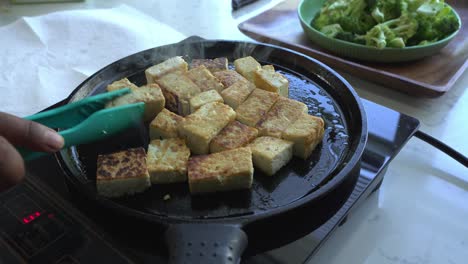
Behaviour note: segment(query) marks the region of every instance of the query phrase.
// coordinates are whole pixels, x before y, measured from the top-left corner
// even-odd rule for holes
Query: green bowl
[[[416,60],[435,54],[449,43],[459,31],[461,27],[461,20],[456,11],[452,7],[452,11],[456,16],[460,25],[459,29],[444,39],[426,45],[418,46],[413,46],[401,48],[386,48],[380,49],[337,39],[328,37],[311,26],[311,22],[317,13],[319,13],[321,8],[325,1],[326,0],[301,0],[301,1],[298,7],[298,15],[303,29],[307,37],[312,41],[321,47],[341,56],[365,61],[380,62],[400,62]]]

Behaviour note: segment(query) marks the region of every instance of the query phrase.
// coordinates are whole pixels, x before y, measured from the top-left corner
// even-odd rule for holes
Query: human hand
[[[0,111],[0,191],[5,190],[20,182],[24,176],[25,172],[24,162],[21,156],[14,146],[23,147],[36,151],[47,152],[55,152],[61,149],[64,144],[64,139],[55,131],[38,123],[26,120]]]

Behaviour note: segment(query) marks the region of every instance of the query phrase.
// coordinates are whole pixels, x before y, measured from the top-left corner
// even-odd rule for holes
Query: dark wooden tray
[[[446,0],[459,14],[462,19],[462,27],[458,35],[443,49],[437,54],[431,57],[416,61],[403,63],[375,63],[363,62],[337,56],[313,43],[306,37],[301,28],[297,13],[298,0],[288,0],[242,23],[238,27],[246,35],[258,41],[280,45],[301,52],[317,59],[334,68],[351,74],[357,77],[383,85],[389,88],[401,91],[414,96],[429,97],[436,97],[442,95],[451,88],[456,81],[463,73],[468,66],[468,1]]]

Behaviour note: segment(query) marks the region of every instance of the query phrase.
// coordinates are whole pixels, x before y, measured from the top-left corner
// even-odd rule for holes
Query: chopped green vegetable
[[[356,34],[364,34],[369,30],[375,25],[375,22],[371,16],[364,13],[362,15],[358,16],[348,16],[340,18],[338,22],[342,27],[344,31],[350,32],[354,32]]]
[[[381,23],[391,19],[398,18],[401,14],[400,0],[376,0],[374,6],[370,6],[371,14],[377,23]]]
[[[326,36],[334,38],[335,36],[343,31],[342,26],[341,28],[340,24],[333,24],[329,25],[322,27],[321,32],[325,34]]]
[[[442,0],[326,0],[320,11],[315,17],[311,23],[313,27],[330,37],[378,48],[390,47],[395,48],[418,45],[426,45],[442,39],[453,33],[460,27],[460,23],[450,7]]]
[[[434,42],[444,38],[452,33],[458,29],[459,25],[459,21],[453,14],[451,10],[448,6],[443,3],[438,3],[424,4],[419,7],[416,11],[416,19],[418,22],[418,29],[414,36],[408,41],[412,44],[417,45],[422,45]]]
[[[314,25],[319,31],[325,26],[338,23],[342,20],[347,17],[360,17],[360,15],[364,13],[364,9],[366,6],[366,2],[363,0],[327,0],[322,8],[320,13],[315,17],[314,21]]]

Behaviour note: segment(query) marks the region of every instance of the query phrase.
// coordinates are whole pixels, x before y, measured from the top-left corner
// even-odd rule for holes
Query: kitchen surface
[[[380,188],[357,207],[311,257],[303,255],[311,245],[307,237],[267,253],[273,263],[379,263],[383,264],[400,263],[412,264],[427,263],[463,264],[468,258],[468,189],[468,169],[439,150],[413,136],[390,163]],[[145,21],[156,20],[155,27],[165,23],[164,33],[176,31],[181,34],[169,36],[157,33],[160,28],[154,28],[152,43],[166,44],[182,40],[186,37],[197,36],[208,39],[256,41],[239,30],[238,25],[273,8],[285,1],[271,0],[259,0],[233,11],[231,1],[219,0],[130,1],[107,1],[87,0],[81,2],[15,5],[5,1],[0,1],[0,26],[10,25],[22,17],[39,16],[54,12],[70,10],[87,10],[117,8],[121,11],[140,12],[148,16]],[[467,126],[468,106],[468,73],[462,71],[455,83],[444,94],[432,98],[407,94],[395,89],[364,80],[339,69],[340,74],[352,85],[360,97],[417,119],[420,123],[420,130],[445,143],[466,156],[468,152]],[[93,73],[93,67],[81,70],[79,74],[73,76],[73,83],[78,84]],[[397,127],[383,123],[378,129],[391,134]],[[1,36],[3,41],[11,44],[18,40],[15,34]],[[59,101],[76,87],[72,86],[60,96],[52,96],[52,100]],[[122,57],[130,54],[116,46],[112,48]],[[463,39],[462,47],[468,47],[468,39]],[[0,111],[12,110],[0,104]],[[106,62],[105,57],[101,62],[106,65],[112,62],[113,58]],[[41,109],[42,106],[32,106],[30,111]],[[28,109],[22,108],[22,113],[27,113]],[[51,105],[55,101],[46,101]],[[395,120],[387,120],[391,124]],[[0,63],[5,63],[0,57]]]

